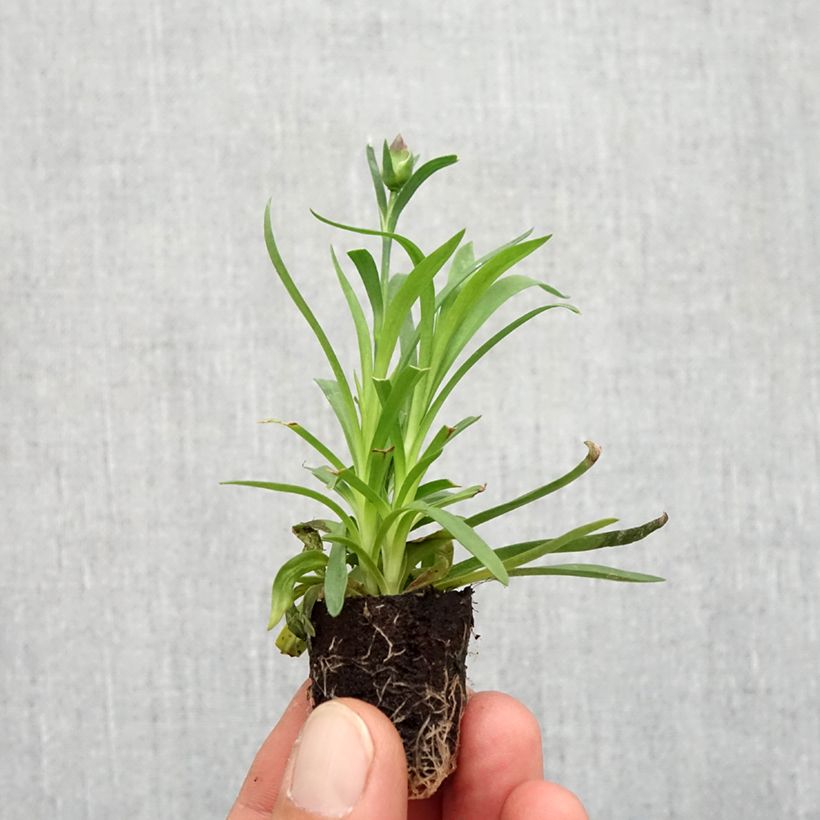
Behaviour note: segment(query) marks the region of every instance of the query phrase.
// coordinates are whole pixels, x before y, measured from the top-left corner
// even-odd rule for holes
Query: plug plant
[[[297,655],[317,641],[317,624],[340,616],[353,602],[404,596],[426,599],[491,580],[506,585],[522,576],[558,575],[637,583],[662,581],[657,576],[591,563],[562,561],[564,555],[622,546],[642,539],[666,523],[666,514],[636,527],[609,530],[616,518],[601,518],[565,532],[493,547],[480,533],[481,525],[542,499],[580,478],[597,460],[601,448],[588,440],[584,457],[568,472],[516,497],[498,501],[471,515],[459,515],[459,504],[485,491],[483,482],[461,487],[437,470],[437,461],[454,440],[478,421],[480,416],[441,421],[448,397],[492,350],[516,330],[547,311],[579,312],[555,286],[512,270],[548,242],[550,235],[531,237],[531,230],[478,257],[461,229],[433,249],[397,232],[400,217],[422,184],[458,159],[450,154],[420,164],[399,137],[383,146],[381,168],[372,146],[365,150],[378,208],[378,227],[353,227],[312,212],[319,221],[346,232],[381,240],[378,259],[366,248],[349,249],[344,260],[331,248],[329,266],[335,276],[357,340],[357,366],[349,373],[285,263],[272,230],[269,201],[264,214],[264,239],[276,273],[325,354],[330,373],[316,381],[339,424],[346,449],[335,449],[299,422],[268,419],[300,436],[317,460],[307,467],[315,483],[311,486],[264,480],[224,482],[306,497],[325,509],[324,515],[292,527],[303,547],[282,565],[273,582],[269,629],[285,620],[276,643],[286,654]],[[503,305],[526,290],[548,299],[523,311],[517,318],[476,338]],[[432,789],[429,773],[422,775],[424,794]],[[389,654],[401,651],[390,641]],[[315,697],[317,671],[312,664]]]

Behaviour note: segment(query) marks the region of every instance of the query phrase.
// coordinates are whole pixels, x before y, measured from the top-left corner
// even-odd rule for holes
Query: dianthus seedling
[[[494,503],[470,515],[459,515],[459,504],[485,491],[484,482],[463,487],[436,472],[437,462],[447,447],[480,419],[477,415],[441,423],[447,399],[479,362],[514,331],[546,312],[580,312],[556,286],[513,270],[548,242],[550,235],[531,237],[531,230],[478,257],[460,229],[432,250],[397,232],[399,218],[423,182],[458,160],[454,155],[441,156],[420,165],[399,136],[391,145],[384,144],[380,168],[372,146],[365,150],[378,208],[378,227],[356,228],[313,213],[318,220],[342,231],[382,240],[379,261],[366,247],[349,250],[343,258],[331,248],[329,266],[338,283],[357,340],[358,368],[347,373],[332,343],[285,264],[272,229],[269,202],[264,215],[264,239],[276,273],[324,352],[331,373],[316,380],[339,424],[346,447],[337,450],[298,422],[277,422],[303,439],[318,460],[307,467],[316,483],[312,486],[261,480],[227,482],[306,497],[324,508],[324,516],[293,526],[303,548],[283,563],[273,582],[269,629],[286,619],[276,643],[287,654],[297,655],[316,641],[317,611],[335,620],[354,599],[363,599],[370,619],[367,601],[429,590],[453,591],[491,580],[505,585],[522,576],[568,576],[638,583],[662,581],[656,576],[593,563],[559,562],[564,555],[625,545],[642,539],[666,523],[666,515],[629,529],[607,529],[618,519],[601,518],[561,533],[494,547],[480,534],[480,526],[550,495],[581,477],[597,461],[601,448],[587,440],[585,456],[568,472],[519,496]],[[503,305],[526,290],[548,298],[507,323],[476,338]],[[431,793],[454,761],[410,762],[420,771],[415,796]],[[339,666],[312,657],[313,698],[327,697],[327,675]],[[402,651],[386,637],[374,688],[383,690],[385,663]],[[463,647],[453,647],[463,688],[463,655],[469,635],[465,633]],[[405,597],[431,601],[431,593]],[[320,667],[324,685],[315,681]],[[378,704],[388,712],[383,696]]]

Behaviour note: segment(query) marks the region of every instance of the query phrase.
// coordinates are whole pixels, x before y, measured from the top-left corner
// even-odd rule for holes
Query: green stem
[[[389,237],[382,237],[382,252],[380,277],[382,289],[382,296],[385,307],[387,303],[387,287],[390,273],[389,271],[392,242],[393,240]],[[382,230],[391,233],[395,231],[397,219],[393,217],[393,207],[396,195],[395,192],[391,192],[388,201],[386,209],[381,215]]]

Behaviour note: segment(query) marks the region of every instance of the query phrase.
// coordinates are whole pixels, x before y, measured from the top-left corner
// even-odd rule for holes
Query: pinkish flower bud
[[[395,192],[405,184],[412,174],[414,162],[414,158],[407,147],[401,135],[399,133],[388,148],[387,141],[384,142],[382,178],[386,187],[390,190]]]

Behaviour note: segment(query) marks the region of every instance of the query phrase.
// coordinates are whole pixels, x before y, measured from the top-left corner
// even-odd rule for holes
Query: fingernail
[[[288,796],[292,802],[303,810],[331,817],[342,817],[350,812],[358,801],[364,789],[374,752],[373,742],[366,724],[354,711],[338,701],[329,701],[315,708],[306,721],[294,750]]]

